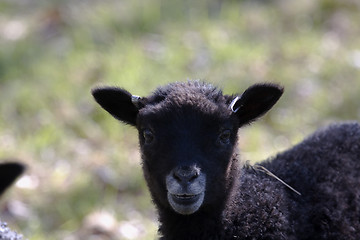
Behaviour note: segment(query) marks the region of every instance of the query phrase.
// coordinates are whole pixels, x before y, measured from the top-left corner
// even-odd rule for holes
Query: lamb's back
[[[288,191],[289,199],[295,202],[289,206],[293,221],[297,229],[297,233],[300,239],[360,239],[360,128],[360,124],[356,122],[348,122],[332,125],[324,129],[319,130],[299,144],[287,151],[278,155],[269,161],[263,163],[263,165],[301,193],[303,195],[299,196]]]

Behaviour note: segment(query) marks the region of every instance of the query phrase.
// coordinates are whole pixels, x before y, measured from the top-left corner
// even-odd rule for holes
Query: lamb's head
[[[165,209],[184,215],[188,215],[209,207],[224,203],[224,199],[228,194],[234,178],[233,171],[236,167],[236,162],[234,154],[237,138],[237,131],[243,125],[255,120],[266,112],[275,104],[282,94],[283,88],[273,84],[260,84],[252,86],[241,95],[223,95],[221,91],[211,85],[196,81],[183,83],[174,83],[158,89],[151,96],[141,98],[132,95],[124,89],[109,87],[97,88],[92,91],[97,102],[106,110],[116,118],[138,128],[144,174],[154,201],[158,208]]]

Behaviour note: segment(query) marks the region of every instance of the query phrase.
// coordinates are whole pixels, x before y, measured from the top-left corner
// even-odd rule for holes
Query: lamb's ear
[[[139,104],[140,97],[134,96],[127,91],[123,89],[115,87],[99,87],[101,88],[96,88],[92,90],[92,94],[94,97],[97,103],[114,117],[117,119],[133,126],[136,126],[136,120],[139,109]]]
[[[229,108],[238,116],[241,125],[249,123],[264,115],[267,111],[271,109],[273,105],[277,102],[283,93],[284,88],[278,85],[274,84],[264,83],[266,84],[257,84],[250,87],[244,92],[241,96],[233,98],[232,102],[230,103]]]
[[[7,163],[1,163],[0,166],[0,195],[14,182],[16,178],[20,176],[23,172],[25,168],[26,167],[22,164],[15,162],[11,162]]]

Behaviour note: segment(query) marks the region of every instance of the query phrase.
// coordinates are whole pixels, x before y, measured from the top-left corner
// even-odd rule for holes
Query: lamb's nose
[[[187,183],[191,182],[197,178],[199,178],[198,177],[200,173],[200,169],[194,166],[183,166],[181,167],[177,167],[173,172],[173,177],[180,183]]]

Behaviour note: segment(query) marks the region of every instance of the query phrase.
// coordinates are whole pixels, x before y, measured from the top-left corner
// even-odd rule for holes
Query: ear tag
[[[234,107],[240,98],[238,95],[237,97],[235,97],[232,101],[229,106],[229,109],[234,113],[236,113],[241,107],[241,105],[235,109],[234,108]]]
[[[138,108],[140,107],[139,104],[139,102],[141,98],[140,96],[132,95],[131,97],[131,101],[134,106]]]

